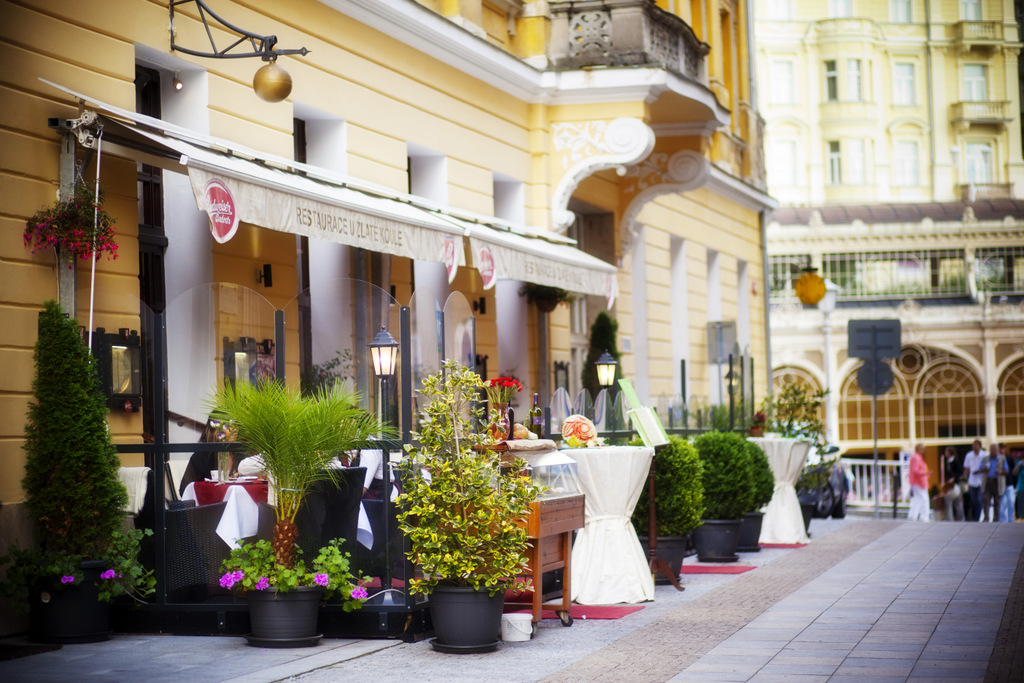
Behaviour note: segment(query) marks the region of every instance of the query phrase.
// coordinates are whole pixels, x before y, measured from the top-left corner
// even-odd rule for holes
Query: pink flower
[[[575,414],[567,417],[562,426],[562,435],[564,439],[572,444],[578,443],[585,444],[593,440],[597,435],[596,427],[592,421],[582,415]]]
[[[320,573],[315,575],[314,579],[314,583],[320,586],[325,587],[329,584],[329,578],[327,574]]]
[[[109,569],[101,573],[100,578],[106,580],[114,579],[117,575],[114,569]]]
[[[368,593],[364,587],[360,586],[356,586],[352,591],[351,596],[352,599],[357,599],[362,600],[368,598]]]
[[[221,587],[231,589],[235,584],[243,579],[244,575],[242,571],[235,571],[227,573],[221,577],[220,582]]]
[[[256,590],[266,590],[269,586],[269,581],[267,577],[260,577],[259,581],[255,585]]]
[[[70,584],[74,583],[75,579],[75,577],[70,575],[64,575],[61,579],[61,583],[64,584]]]

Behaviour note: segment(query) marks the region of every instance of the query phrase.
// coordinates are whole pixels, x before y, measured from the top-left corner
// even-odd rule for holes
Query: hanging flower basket
[[[566,302],[571,300],[572,296],[569,291],[556,287],[526,283],[520,290],[520,295],[526,297],[528,302],[535,304],[540,311],[547,313],[551,312],[561,303]]]
[[[102,207],[93,192],[85,185],[80,185],[70,199],[57,201],[50,207],[38,211],[27,221],[23,237],[26,246],[31,248],[32,253],[49,248],[63,249],[74,255],[86,260],[103,253],[107,254],[108,259],[117,259],[117,245],[114,239],[114,220]]]

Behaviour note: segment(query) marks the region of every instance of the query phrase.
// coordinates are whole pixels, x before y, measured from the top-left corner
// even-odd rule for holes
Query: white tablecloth
[[[576,603],[589,605],[640,602],[654,599],[654,583],[649,564],[630,519],[647,479],[654,450],[648,447],[596,447],[562,451],[577,462],[580,489],[585,495],[585,526],[577,535],[572,552],[571,588],[572,598]]]
[[[763,449],[768,459],[775,478],[775,488],[773,496],[766,509],[759,541],[763,543],[807,543],[808,539],[799,502],[795,488],[810,449],[810,442],[786,438],[753,438],[752,440]]]
[[[259,509],[257,504],[242,486],[228,486],[223,500],[227,503],[216,530],[217,535],[227,544],[232,547],[240,547],[239,539],[254,536],[258,531],[258,517]],[[372,548],[374,536],[363,503],[360,502],[358,515],[357,538],[358,542],[368,548]],[[189,483],[180,498],[184,501],[197,501],[193,483]]]

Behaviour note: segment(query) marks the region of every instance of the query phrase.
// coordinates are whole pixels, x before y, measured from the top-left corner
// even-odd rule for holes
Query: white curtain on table
[[[574,602],[590,605],[643,602],[654,599],[654,584],[649,564],[630,519],[647,479],[654,449],[646,447],[600,447],[595,448],[570,449],[563,452],[577,461],[580,490],[585,494],[585,526],[577,535],[572,551],[571,594]]]
[[[769,438],[756,438],[751,440],[758,444],[765,452],[775,478],[775,490],[773,496],[766,509],[762,524],[760,543],[775,543],[784,544],[805,543],[809,541],[795,487],[807,458],[811,444],[797,439]]]

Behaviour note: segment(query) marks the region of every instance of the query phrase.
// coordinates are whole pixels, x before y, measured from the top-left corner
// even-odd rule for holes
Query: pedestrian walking
[[[982,517],[982,497],[981,492],[985,477],[983,462],[988,456],[988,452],[981,448],[981,440],[975,439],[972,445],[972,450],[967,453],[964,460],[964,469],[968,475],[968,493],[971,510],[971,521],[979,521]]]
[[[1007,470],[1005,459],[1000,452],[998,443],[993,442],[990,446],[990,454],[982,460],[982,470],[984,477],[982,492],[982,517],[994,523],[999,518],[1000,506],[1000,501],[1005,488]]]
[[[926,522],[930,521],[930,509],[928,493],[928,483],[930,471],[924,459],[924,453],[925,447],[923,443],[919,443],[915,447],[914,453],[910,456],[908,481],[911,489],[911,501],[908,516],[908,520]]]

